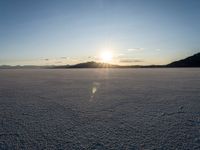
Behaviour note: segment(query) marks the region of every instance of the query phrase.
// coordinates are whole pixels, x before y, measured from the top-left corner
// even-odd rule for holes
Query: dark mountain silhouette
[[[82,63],[74,65],[69,66],[68,68],[117,68],[121,66],[117,65],[114,65],[106,63],[100,63],[92,61],[90,62]]]
[[[63,68],[64,69],[81,68],[160,68],[165,66],[159,65],[151,65],[147,66],[135,65],[130,65],[124,66],[111,64],[107,63],[97,62],[92,61],[90,62],[86,62],[73,65],[69,65],[55,66],[49,66],[45,68],[61,69]]]
[[[165,66],[170,67],[200,67],[200,53],[198,53],[194,55],[178,61],[173,62]]]

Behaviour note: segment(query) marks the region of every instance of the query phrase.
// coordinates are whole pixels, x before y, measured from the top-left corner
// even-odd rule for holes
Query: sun
[[[111,51],[103,51],[100,56],[101,60],[104,62],[108,62],[112,61],[113,55]]]

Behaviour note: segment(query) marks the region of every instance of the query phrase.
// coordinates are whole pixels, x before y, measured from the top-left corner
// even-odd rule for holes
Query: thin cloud
[[[130,59],[126,58],[128,59],[121,59],[120,62],[123,63],[134,63],[145,62],[143,60],[137,59],[132,59],[128,58]]]
[[[68,57],[60,57],[60,59],[71,59]]]
[[[123,58],[125,55],[126,54],[120,53],[118,54],[113,58]]]
[[[128,52],[135,51],[141,51],[145,49],[141,48],[131,48],[126,50],[130,51]]]
[[[95,59],[95,57],[93,56],[88,56],[88,59]]]
[[[121,53],[116,56],[121,57],[125,55],[124,53]]]

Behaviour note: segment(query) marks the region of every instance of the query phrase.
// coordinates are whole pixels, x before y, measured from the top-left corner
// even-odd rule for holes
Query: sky
[[[109,59],[109,63],[125,65],[137,65],[166,64],[171,62],[194,54],[200,51],[200,0],[0,0],[0,65],[51,65],[74,64],[81,62],[94,61],[103,61],[107,59],[102,58],[102,53],[108,51],[113,59]]]

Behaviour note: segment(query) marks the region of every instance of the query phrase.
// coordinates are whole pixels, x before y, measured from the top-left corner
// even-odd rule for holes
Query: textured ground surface
[[[200,149],[200,69],[97,69],[74,69],[70,70],[0,70],[0,149],[133,149],[163,149]]]

